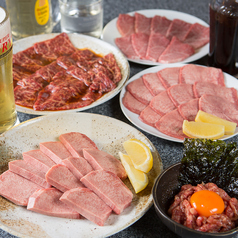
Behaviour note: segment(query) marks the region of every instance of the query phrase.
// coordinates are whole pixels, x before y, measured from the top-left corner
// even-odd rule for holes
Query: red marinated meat
[[[195,99],[193,99],[189,101],[178,106],[178,110],[182,117],[186,120],[191,121],[195,121],[195,118],[199,110],[199,99],[197,98]]]
[[[66,192],[61,196],[60,201],[61,201],[66,204],[74,210],[76,211],[89,220],[100,226],[103,226],[110,215],[112,211],[112,209],[94,193],[94,192],[87,188],[75,188],[77,189],[72,189]]]
[[[195,82],[193,86],[194,94],[197,98],[200,98],[203,94],[207,94],[217,96],[221,96],[225,99],[237,104],[238,106],[238,99],[237,90],[234,88],[228,88],[224,86],[215,84],[214,83],[204,82]]]
[[[152,99],[149,105],[152,109],[160,115],[163,116],[167,113],[172,111],[172,110],[176,109],[176,107],[169,96],[167,91],[164,91],[160,93]]]
[[[204,94],[199,99],[199,110],[201,110],[208,113],[216,116],[226,120],[231,121],[238,124],[238,113],[237,104],[231,102],[227,100],[222,97]]]
[[[14,87],[16,87],[18,81],[26,77],[30,77],[29,76],[31,73],[28,71],[27,71],[23,68],[14,64],[13,65],[13,75]]]
[[[46,189],[40,189],[33,193],[30,197],[27,205],[27,209],[41,214],[50,216],[66,218],[71,219],[78,219],[80,218],[80,214],[71,208],[63,202],[59,200],[60,198],[63,194],[62,192],[54,188],[50,188]]]
[[[31,181],[39,185],[44,188],[48,188],[52,186],[50,184],[46,182],[45,177],[46,172],[43,171],[38,168],[33,166],[32,164],[28,164],[25,160],[13,160],[15,161],[10,161],[8,165],[9,165],[9,170]]]
[[[168,67],[158,71],[157,74],[162,83],[165,88],[168,88],[174,85],[179,84],[179,77],[180,67]]]
[[[137,55],[139,55],[140,59],[146,59],[146,55],[149,39],[149,35],[148,35],[145,33],[135,33],[131,35],[131,40],[133,48]]]
[[[71,154],[66,148],[63,144],[62,142],[58,141],[51,141],[49,142],[43,142],[39,144],[40,148],[40,150],[52,160],[56,163],[58,164],[62,162],[62,160],[66,159],[71,156]]]
[[[166,135],[180,139],[182,139],[182,140],[187,137],[187,136],[183,134],[182,127],[184,118],[183,120],[183,118],[178,111],[178,109],[172,110],[174,111],[169,112],[162,117],[161,118],[158,122],[155,123],[155,126],[158,130]]]
[[[132,39],[131,35],[129,36],[119,37],[115,39],[115,43],[117,46],[127,58],[134,59],[140,59],[140,57],[135,51],[132,44],[131,37]]]
[[[170,39],[175,36],[178,40],[183,41],[184,41],[185,37],[187,34],[192,24],[189,23],[179,19],[173,19],[167,31],[166,36],[169,40]]]
[[[123,166],[119,160],[112,155],[108,154],[108,153],[101,150],[95,149],[83,149],[83,155],[84,157],[92,167],[94,170],[98,170],[103,169],[111,172],[118,176],[119,178],[123,180],[127,178],[127,174]]]
[[[135,33],[143,33],[149,35],[150,33],[151,22],[152,18],[144,16],[144,15],[137,12],[136,12],[134,16],[135,16]]]
[[[162,34],[162,35],[166,36],[167,31],[171,23],[171,20],[170,20],[163,16],[156,15],[152,18],[151,23],[151,32],[158,33]]]
[[[129,91],[126,91],[122,99],[122,102],[125,107],[129,110],[134,113],[139,114],[146,108],[146,105],[137,100],[136,98],[131,95]]]
[[[133,16],[128,15],[130,14],[119,14],[116,24],[117,28],[119,32],[122,36],[128,36],[135,32],[135,26],[134,28],[135,22],[135,17]]]
[[[174,85],[167,89],[168,94],[171,99],[176,107],[177,107],[181,104],[189,101],[195,98],[193,91],[193,85],[191,84],[176,84],[178,85]]]
[[[71,172],[74,176],[80,180],[83,176],[92,171],[94,171],[93,170],[92,166],[88,163],[86,159],[82,157],[72,157],[72,156],[65,159],[61,162],[61,163],[67,167]]]
[[[194,49],[197,49],[203,46],[209,42],[209,36],[210,38],[209,29],[210,31],[209,27],[204,26],[198,23],[194,23],[190,28],[186,36],[185,37],[183,42],[188,44],[194,47]]]
[[[59,139],[70,152],[74,157],[83,157],[83,149],[89,148],[93,148],[97,149],[97,147],[95,143],[88,137],[84,134],[77,132],[68,132],[70,133],[61,134],[59,137]]]
[[[151,32],[150,36],[149,37],[147,49],[145,58],[152,61],[157,62],[160,56],[169,44],[170,42],[170,40],[163,35],[159,33],[157,33]]]
[[[162,117],[157,113],[149,106],[148,106],[140,113],[139,118],[140,120],[146,124],[151,125],[149,126],[155,127],[155,123]]]
[[[108,171],[102,170],[96,170],[91,172],[86,175],[80,180],[84,185],[90,189],[95,193],[109,206],[110,206],[115,213],[118,214],[122,213],[124,209],[128,207],[131,203],[133,196],[132,192],[129,190],[119,177],[115,175],[115,174]]]
[[[17,205],[23,206],[27,206],[28,200],[31,195],[36,191],[43,188],[39,185],[27,179],[26,179],[19,175],[14,173],[9,170],[7,170],[7,171],[1,174],[0,177],[0,195],[4,197],[12,202]]]
[[[46,173],[49,169],[50,168],[56,163],[47,156],[40,150],[29,150],[31,151],[24,152],[22,153],[23,157],[24,160],[29,164],[30,164],[36,168]]]
[[[45,176],[47,182],[56,188],[63,192],[64,192],[70,189],[80,187],[84,187],[80,180],[75,177],[70,171],[67,167],[61,164],[56,164],[49,169]]]
[[[170,43],[164,51],[160,56],[158,60],[158,62],[163,63],[172,63],[179,62],[184,60],[195,53],[195,51],[193,47],[178,40],[176,36],[173,36]]]
[[[166,90],[161,81],[158,77],[157,73],[147,73],[142,76],[143,81],[145,85],[152,95],[155,96],[162,92]]]
[[[36,91],[38,91],[45,87],[48,83],[43,77],[42,79],[42,76],[37,73],[33,73],[35,74],[32,74],[28,77],[23,78],[23,79],[18,81],[17,84],[18,85],[24,88],[31,88]]]
[[[212,67],[206,67],[198,65],[192,64],[187,64],[189,65],[182,66],[180,70],[179,81],[180,83],[184,83],[193,84],[196,82],[208,82],[220,85],[225,86],[224,77],[222,70],[218,68]]]
[[[147,88],[144,83],[142,77],[139,78],[131,82],[126,86],[126,90],[130,92],[132,96],[134,96],[137,100],[146,105],[148,105],[153,97],[153,96]]]
[[[76,63],[71,57],[65,56],[61,56],[60,58],[59,56],[56,60],[56,61],[58,65],[66,70],[71,66],[74,65],[76,65]]]

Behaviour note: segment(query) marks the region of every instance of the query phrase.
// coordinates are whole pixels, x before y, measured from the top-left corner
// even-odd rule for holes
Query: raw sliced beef
[[[160,56],[158,60],[158,62],[163,63],[172,63],[179,62],[184,60],[195,53],[195,51],[193,47],[189,45],[184,43],[177,39],[177,37],[173,36],[170,43],[164,51]]]
[[[130,36],[120,37],[119,37],[115,39],[115,43],[122,52],[127,58],[134,59],[140,59],[140,57],[135,51],[133,47],[131,37],[132,39],[131,34]]]
[[[169,136],[177,138],[182,140],[188,136],[185,136],[182,131],[183,120],[184,120],[183,118],[178,111],[178,109],[176,109],[172,111],[163,116],[156,124],[155,122],[155,127],[161,132]]]
[[[28,164],[30,164],[36,168],[46,173],[49,169],[50,168],[56,163],[47,156],[40,150],[30,150],[32,151],[22,152],[23,158]]]
[[[157,113],[149,106],[148,106],[140,113],[139,118],[141,121],[153,127],[155,127],[155,123],[162,117]]]
[[[203,94],[207,94],[217,96],[222,97],[227,100],[228,100],[233,103],[236,103],[238,106],[238,99],[237,90],[234,88],[228,88],[224,86],[211,83],[207,82],[195,82],[193,86],[194,94],[197,98],[201,97]]]
[[[198,23],[194,23],[190,28],[186,36],[185,37],[183,42],[188,44],[192,46],[196,49],[197,49],[203,46],[209,42],[209,38],[210,36],[209,31],[209,27],[204,26]]]
[[[59,139],[70,152],[72,156],[77,157],[83,157],[83,149],[92,148],[97,149],[97,147],[95,143],[88,137],[84,134],[77,132],[68,132],[70,133],[61,134],[59,137]]]
[[[72,189],[66,192],[61,196],[60,200],[89,220],[100,226],[103,226],[110,215],[112,211],[112,210],[104,201],[97,196],[94,192],[87,188],[75,188],[77,189]]]
[[[42,90],[41,89],[49,83],[43,79],[45,78],[41,78],[43,77],[37,73],[33,73],[35,74],[32,74],[28,77],[23,78],[23,79],[18,81],[17,84],[18,85],[24,88],[27,88],[32,89],[36,91]]]
[[[131,35],[131,40],[133,48],[137,55],[139,55],[140,59],[146,59],[146,55],[148,44],[149,39],[149,35],[148,35],[144,33],[135,33]]]
[[[193,85],[191,84],[176,84],[178,85],[174,85],[167,89],[168,94],[176,107],[177,107],[181,104],[189,101],[195,98],[193,91]]]
[[[123,98],[122,97],[122,102],[125,107],[129,110],[134,113],[139,114],[146,108],[146,105],[137,100],[136,98],[131,95],[129,91],[126,91]]]
[[[151,20],[152,18],[144,16],[144,15],[137,12],[136,12],[134,16],[135,16],[135,33],[144,33],[148,35],[150,34]]]
[[[131,94],[133,96],[139,101],[144,104],[147,105],[148,105],[151,100],[153,97],[153,96],[147,88],[144,83],[142,77],[139,78],[131,82],[126,86],[126,90],[128,90]]]
[[[49,157],[57,164],[61,163],[62,161],[63,160],[71,156],[71,154],[66,148],[63,144],[62,142],[58,141],[52,141],[48,142],[43,142],[39,144],[40,148],[41,151]]]
[[[231,102],[221,97],[210,95],[205,94],[201,96],[199,100],[199,110],[201,110],[208,113],[216,116],[221,118],[238,124],[238,113],[237,104]]]
[[[151,32],[150,36],[149,37],[147,49],[146,53],[145,58],[152,61],[157,62],[159,58],[162,53],[166,48],[169,45],[170,41],[169,39],[168,39],[163,35],[159,33],[157,33]]]
[[[218,68],[212,67],[206,67],[198,65],[193,64],[189,64],[181,67],[180,72],[179,79],[180,83],[194,84],[196,82],[208,82],[220,85],[225,86],[224,77],[222,70]]]
[[[117,28],[119,32],[122,36],[128,36],[135,32],[134,26],[135,24],[135,17],[133,16],[128,15],[130,14],[119,14],[116,24]]]
[[[51,185],[45,181],[45,175],[46,173],[37,168],[30,164],[29,164],[24,160],[13,160],[15,161],[11,161],[7,164],[9,165],[9,170],[31,181],[39,185],[44,188],[48,188],[52,186]]]
[[[111,172],[118,176],[119,178],[123,180],[127,178],[127,174],[123,166],[119,160],[106,152],[96,149],[83,149],[83,153],[84,157],[92,167],[94,170],[98,170],[103,169]]]
[[[62,57],[58,57],[56,61],[57,64],[64,69],[67,70],[70,66],[75,65],[76,65],[76,63],[71,57],[65,56],[60,56]]]
[[[7,170],[7,171],[1,174],[0,177],[0,195],[4,197],[12,202],[17,205],[23,206],[27,206],[28,200],[31,195],[36,191],[43,188],[39,185],[27,179],[26,179],[19,175],[14,173],[9,170]]]
[[[171,86],[179,84],[179,75],[180,67],[168,67],[158,71],[157,74],[164,87],[167,88],[171,87]]]
[[[178,19],[174,19],[171,23],[166,33],[166,37],[169,39],[171,39],[175,36],[178,40],[183,41],[184,41],[185,37],[187,34],[191,26],[191,24],[182,20]]]
[[[62,163],[64,165],[69,169],[74,176],[80,180],[82,177],[92,171],[94,171],[93,170],[92,166],[88,163],[86,159],[82,157],[72,157],[72,156],[68,158],[63,160]]]
[[[163,85],[157,74],[158,73],[147,73],[142,76],[143,81],[145,85],[152,95],[155,96],[162,92],[166,90],[166,89]]]
[[[160,115],[162,116],[171,111],[175,109],[176,107],[169,96],[167,91],[163,91],[152,99],[149,105],[152,109]]]
[[[162,35],[166,36],[167,31],[171,23],[171,20],[170,20],[163,16],[156,15],[152,18],[151,23],[151,32],[158,33],[162,34]]]
[[[32,74],[31,73],[25,70],[23,70],[25,69],[14,64],[13,65],[13,72],[12,72],[13,74],[14,88],[16,87],[18,81],[26,77],[28,77]]]
[[[66,218],[71,219],[78,219],[80,218],[80,214],[71,208],[63,202],[59,200],[60,198],[63,194],[62,192],[54,188],[50,188],[46,189],[40,189],[33,193],[30,197],[27,205],[27,209],[38,213],[50,216]]]
[[[178,110],[182,117],[186,120],[190,121],[194,121],[197,114],[199,110],[199,99],[197,98],[195,99],[193,99],[189,101],[178,106]]]
[[[84,187],[82,183],[73,175],[67,167],[61,164],[57,164],[53,166],[52,166],[46,174],[45,177],[47,182],[56,188],[63,192],[64,192],[70,189],[80,187]]]
[[[80,180],[84,185],[90,189],[100,197],[107,205],[111,207],[116,214],[120,214],[124,209],[130,205],[133,197],[132,193],[122,181],[120,178],[113,173],[103,170],[95,170],[86,175]]]

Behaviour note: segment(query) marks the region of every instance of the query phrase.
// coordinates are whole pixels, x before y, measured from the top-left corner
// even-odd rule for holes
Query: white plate
[[[78,34],[68,34],[70,39],[74,46],[80,49],[86,48],[90,49],[97,54],[105,55],[109,53],[113,53],[121,70],[122,75],[122,79],[116,88],[88,106],[81,108],[68,110],[54,111],[38,111],[17,105],[16,106],[17,111],[25,113],[39,115],[43,115],[51,113],[66,111],[72,111],[70,112],[78,111],[82,111],[99,105],[109,100],[119,93],[124,83],[125,83],[129,76],[130,71],[128,61],[124,56],[118,49],[111,45],[99,39],[92,37]],[[31,47],[34,43],[50,39],[54,37],[60,33],[53,33],[49,34],[39,35],[24,38],[13,43],[13,54]]]
[[[163,139],[176,142],[183,142],[183,140],[179,139],[166,135],[162,133],[158,130],[153,127],[148,125],[144,123],[139,119],[139,115],[132,112],[125,107],[122,102],[122,98],[123,98],[126,91],[126,86],[131,82],[137,79],[143,75],[149,73],[153,73],[168,67],[179,67],[184,65],[186,64],[176,63],[178,64],[159,66],[155,66],[142,71],[135,75],[131,78],[128,81],[124,86],[121,91],[119,101],[120,99],[120,106],[124,114],[128,119],[130,121],[136,126],[146,132]],[[226,73],[224,73],[225,86],[230,87],[234,87],[237,91],[238,89],[238,82],[236,78]],[[230,135],[230,136],[226,135],[221,138],[223,140],[228,139],[238,134],[238,128],[237,126],[234,135]]]
[[[133,127],[121,121],[108,117],[100,115],[88,113],[56,113],[50,115],[38,117],[18,125],[14,127],[0,136],[1,167],[1,173],[9,160],[22,159],[22,152],[34,149],[39,149],[39,143],[45,141],[57,141],[60,134],[74,131],[83,133],[93,140],[99,148],[113,155],[119,159],[118,152],[126,153],[123,148],[122,143],[131,138],[136,138],[147,144],[151,149],[154,161],[152,170],[148,173],[149,183],[146,189],[136,195],[128,179],[125,180],[125,183],[133,193],[133,197],[132,204],[119,215],[112,213],[103,227],[98,226],[91,222],[85,219],[67,219],[47,216],[30,211],[23,207],[15,205],[4,198],[0,197],[0,228],[18,237],[35,237],[48,238],[63,238],[68,237],[72,238],[85,237],[105,237],[116,233],[126,228],[135,222],[144,215],[153,203],[151,192],[152,187],[157,176],[161,173],[163,168],[161,159],[155,147],[143,134]]]
[[[148,17],[152,17],[156,15],[164,16],[171,20],[176,19],[180,19],[192,24],[195,23],[199,23],[202,25],[209,27],[207,23],[200,19],[194,16],[184,13],[176,11],[169,10],[150,9],[146,10],[135,11],[142,14]],[[117,29],[116,24],[118,18],[115,18],[106,25],[103,30],[102,37],[103,40],[118,48],[115,43],[115,39],[118,37],[122,37]],[[182,63],[186,63],[194,61],[199,59],[208,54],[209,50],[209,44],[206,44],[206,45],[195,51],[197,52],[183,61],[179,62]],[[141,64],[148,65],[164,65],[164,64],[147,60],[140,60],[130,59],[128,58],[129,61]],[[130,12],[129,15],[134,15],[135,12]]]

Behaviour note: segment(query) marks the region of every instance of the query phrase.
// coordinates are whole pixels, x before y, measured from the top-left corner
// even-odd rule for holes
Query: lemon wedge
[[[131,160],[129,156],[124,154],[121,152],[119,152],[119,157],[120,155],[121,162],[125,169],[129,179],[136,193],[138,193],[144,189],[145,189],[149,182],[147,174],[141,171],[136,169],[133,165]]]
[[[230,135],[234,134],[237,124],[213,115],[199,110],[196,116],[195,121],[198,122],[203,122],[215,124],[222,125],[226,126],[225,127],[225,134]]]
[[[153,157],[152,155],[149,147],[141,141],[136,139],[132,139],[125,141],[123,144],[123,146],[130,158],[135,168],[144,172],[147,173],[150,171],[153,166]]]
[[[223,125],[219,125],[210,123],[199,122],[183,120],[183,133],[188,136],[192,138],[199,138],[216,139],[220,138],[223,136],[224,136],[225,127]]]

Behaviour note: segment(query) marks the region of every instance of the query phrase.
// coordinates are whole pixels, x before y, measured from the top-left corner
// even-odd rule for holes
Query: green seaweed
[[[227,143],[221,140],[197,139],[185,139],[184,144],[183,156],[181,160],[181,167],[179,177],[179,182],[180,186],[187,184],[197,185],[198,184],[212,182],[216,184],[219,187],[223,189],[231,196],[238,198],[238,151],[237,144],[234,142]]]

